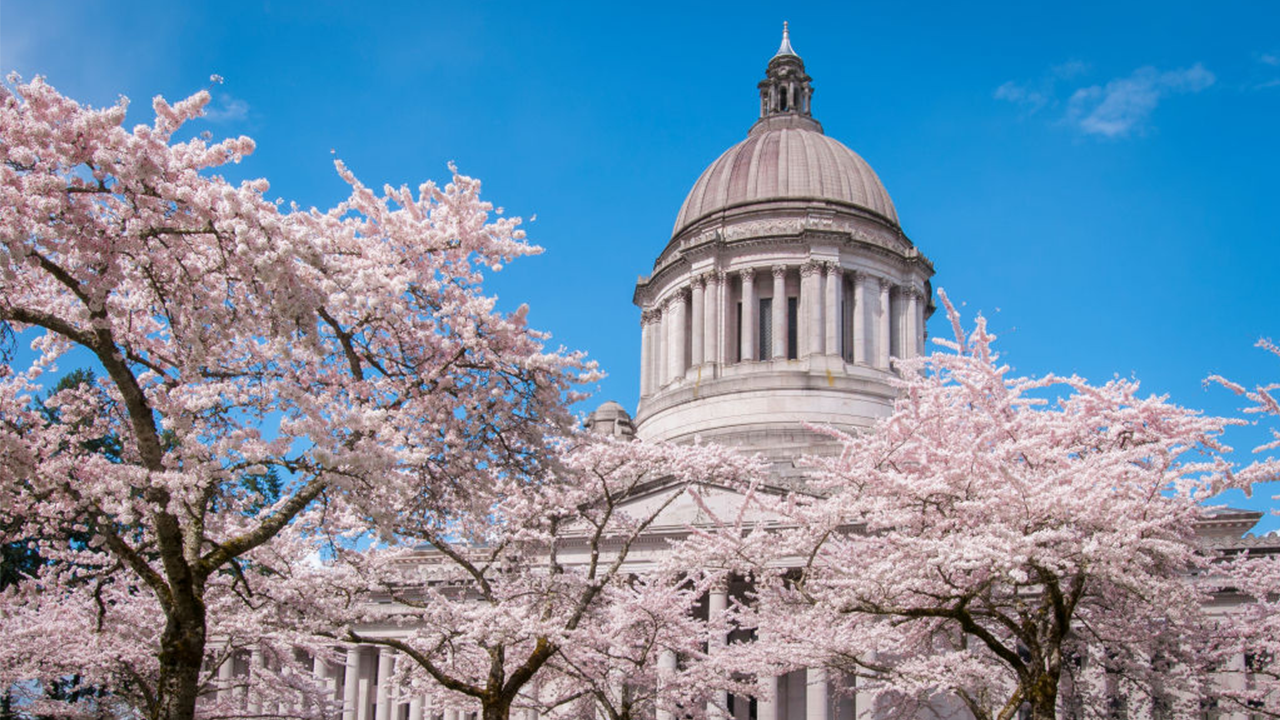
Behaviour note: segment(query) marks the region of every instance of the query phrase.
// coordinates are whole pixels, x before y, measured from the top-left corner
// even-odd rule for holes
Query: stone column
[[[323,688],[316,698],[316,704],[318,708],[324,708],[336,698],[336,687],[337,679],[335,671],[319,652],[312,657],[312,674],[317,684]],[[328,712],[324,711],[321,715],[328,716]]]
[[[677,656],[672,650],[662,650],[659,656],[657,668],[658,672],[658,681],[660,685],[657,700],[656,720],[674,720],[674,715],[669,708],[669,703],[662,693],[661,685],[668,682],[677,669]]]
[[[668,366],[669,380],[676,380],[682,378],[686,370],[685,359],[686,340],[688,336],[685,290],[681,289],[669,300],[668,309],[671,315],[669,321],[671,329],[669,335],[670,345],[668,349]]]
[[[519,703],[525,706],[518,712],[513,712],[511,720],[537,720],[538,716],[538,711],[537,707],[539,691],[535,680],[531,680],[518,692],[518,699]]]
[[[391,677],[394,672],[395,660],[395,653],[393,649],[388,647],[380,647],[378,653],[375,720],[392,720],[392,698]]]
[[[263,707],[260,694],[261,682],[258,674],[263,665],[263,657],[260,647],[254,646],[251,650],[246,684],[248,689],[247,713],[251,715],[261,714]]]
[[[703,361],[707,363],[717,363],[721,362],[719,350],[720,345],[719,330],[720,332],[719,313],[722,306],[721,298],[723,273],[709,273],[706,277],[706,289],[704,301],[704,313],[701,321],[704,327],[704,356]]]
[[[733,362],[733,343],[729,342],[733,332],[730,325],[733,321],[733,297],[728,286],[728,274],[722,270],[716,270],[716,361],[723,366]]]
[[[709,591],[708,606],[708,625],[709,629],[708,648],[708,655],[714,655],[722,652],[727,645],[727,640],[722,623],[727,609],[728,602],[727,583],[722,581],[715,584]],[[723,691],[717,691],[707,706],[707,714],[709,718],[723,718],[728,704],[728,694]]]
[[[901,343],[901,354],[905,358],[918,356],[920,344],[918,338],[919,330],[918,326],[919,304],[920,291],[914,286],[904,288],[906,312],[905,311],[904,336]]]
[[[883,369],[888,369],[890,365],[890,344],[891,336],[890,313],[890,300],[891,282],[886,278],[879,278],[879,292],[878,323],[876,343],[876,367]]]
[[[798,339],[802,344],[798,356],[824,353],[823,343],[824,333],[823,310],[820,286],[822,281],[820,264],[811,261],[801,267],[801,295],[800,300],[802,311],[800,320],[802,332],[798,332]]]
[[[893,357],[906,357],[906,348],[905,341],[901,339],[906,337],[906,287],[898,286],[888,291],[888,309],[890,309],[890,341],[888,341],[888,354]]]
[[[691,366],[701,365],[704,361],[705,336],[704,309],[705,278],[701,276],[692,278],[691,292]]]
[[[825,351],[827,355],[842,356],[842,335],[841,320],[843,316],[843,309],[841,305],[843,294],[843,277],[842,270],[838,263],[828,263],[824,265],[825,313],[825,338],[826,344]]]
[[[740,338],[741,360],[746,361],[758,359],[756,355],[758,344],[756,333],[758,325],[757,316],[758,302],[754,286],[754,269],[746,269],[741,271],[742,292],[741,299],[741,329]]]
[[[853,716],[854,720],[872,720],[872,707],[870,701],[869,693],[859,688],[863,683],[862,679],[858,678],[853,680],[854,691],[853,694]]]
[[[653,338],[650,368],[653,380],[652,390],[655,393],[667,384],[666,348],[668,344],[667,339],[667,316],[665,304],[659,304],[652,309],[654,320]]]
[[[291,710],[296,715],[300,715],[304,708],[305,696],[301,691],[294,691],[289,693],[292,699],[289,703],[278,703],[278,711],[282,712],[286,710]],[[286,680],[291,679],[295,672],[294,666],[290,665],[284,665],[281,669],[282,673],[286,676]],[[298,687],[301,687],[301,683],[289,683]],[[296,660],[296,654],[293,659]]]
[[[927,330],[925,313],[927,304],[929,300],[928,294],[922,289],[917,297],[915,306],[916,310],[917,334],[917,355],[922,355],[926,353],[926,340]]]
[[[640,374],[640,397],[646,397],[652,393],[652,386],[651,361],[653,340],[652,325],[652,312],[646,309],[641,312],[642,347],[641,351]]]
[[[668,297],[663,305],[663,332],[664,354],[662,360],[664,368],[664,385],[668,385],[678,377],[675,367],[675,359],[674,349],[676,345],[675,329],[676,321],[676,311],[674,298]]]
[[[360,646],[350,646],[346,649],[345,658],[345,674],[343,684],[343,705],[342,716],[343,720],[356,720],[358,715],[359,701]]]
[[[217,677],[218,681],[218,688],[216,697],[219,702],[230,703],[233,699],[235,651],[229,642],[225,650],[226,656],[218,667]]]
[[[370,720],[370,712],[372,703],[375,698],[375,691],[373,673],[360,672],[358,676],[356,697],[357,699],[357,707],[356,720]]]
[[[420,694],[411,698],[409,702],[409,720],[425,720],[425,703],[424,699]]]
[[[772,320],[772,357],[776,359],[786,359],[788,334],[787,321],[788,317],[785,284],[786,266],[777,265],[772,267],[773,283]]]
[[[776,676],[763,679],[764,691],[761,697],[757,698],[757,720],[779,720],[778,705],[778,694],[779,680]]]
[[[828,687],[827,674],[825,668],[809,668],[806,672],[806,720],[827,720],[828,698],[829,694]]]
[[[865,272],[857,272],[854,277],[854,297],[852,338],[855,364],[864,365],[869,364],[872,355],[868,352],[869,345],[867,329],[869,297],[868,287],[869,277]]]

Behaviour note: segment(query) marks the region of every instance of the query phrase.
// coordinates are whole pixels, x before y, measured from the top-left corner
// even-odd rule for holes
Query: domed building
[[[655,261],[652,273],[637,282],[633,300],[642,310],[642,358],[636,434],[645,440],[713,441],[762,452],[774,459],[781,474],[800,450],[813,451],[816,438],[802,423],[828,424],[847,429],[864,428],[890,411],[893,399],[891,358],[914,356],[922,352],[931,302],[932,265],[903,232],[892,200],[871,166],[855,152],[826,134],[812,113],[813,86],[784,26],[783,40],[759,84],[760,115],[743,140],[727,150],[698,177],[677,215],[670,240]]]
[[[606,402],[584,420],[587,430],[609,436],[684,443],[712,441],[762,453],[773,462],[773,477],[783,489],[800,483],[796,457],[835,450],[837,444],[805,428],[805,422],[859,431],[890,413],[894,401],[893,360],[923,353],[926,319],[932,313],[931,263],[904,234],[888,191],[864,158],[826,134],[810,110],[814,87],[784,28],[782,43],[759,85],[760,115],[743,140],[722,153],[697,179],[676,216],[671,238],[633,294],[642,312],[641,397],[634,420],[618,402]],[[249,689],[250,681],[268,662],[259,646],[230,651],[218,666],[212,699],[255,716],[298,716],[304,705],[340,707],[342,720],[477,720],[482,716],[473,698],[415,692],[395,670],[404,659],[386,641],[413,637],[415,624],[389,616],[360,626],[328,658],[311,654],[312,689],[301,688],[288,705]],[[701,477],[696,500],[683,479],[648,477],[608,500],[633,535],[621,538],[595,532],[571,533],[553,543],[559,568],[595,566],[601,556],[612,556],[618,576],[638,577],[669,560],[672,546],[743,508],[739,489]],[[884,716],[853,678],[825,667],[806,667],[759,679],[760,697],[734,696],[720,689],[706,708],[690,713],[654,703],[633,717],[668,720],[699,716],[711,720],[870,720]],[[1275,538],[1240,538],[1262,515],[1256,512],[1216,508],[1196,526],[1206,550],[1224,555],[1280,553]],[[610,717],[591,694],[566,698],[531,681],[507,709],[516,720]],[[717,628],[734,604],[750,602],[752,579],[734,574],[707,586],[692,613]],[[610,678],[607,683],[620,699],[646,696],[681,666],[677,650],[655,642],[644,661],[657,669],[646,688]],[[445,565],[443,551],[427,547],[400,562],[424,568],[424,577],[478,604],[481,600],[460,577],[482,577],[484,570],[432,576],[428,569]],[[917,717],[966,718],[973,716],[955,700],[941,695]],[[1250,681],[1243,653],[1222,674],[1222,683],[1240,690]],[[704,651],[712,655],[750,634],[710,632]],[[395,610],[398,603],[417,613],[425,603],[387,593],[369,605]],[[483,568],[505,567],[511,558],[480,544]],[[1219,592],[1210,613],[1233,613],[1242,598]],[[467,640],[448,638],[446,657],[464,651]],[[584,696],[586,713],[568,703]]]

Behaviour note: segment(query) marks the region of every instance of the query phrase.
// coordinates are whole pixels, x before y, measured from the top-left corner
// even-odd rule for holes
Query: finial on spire
[[[778,51],[775,55],[775,57],[786,55],[798,56],[792,48],[790,43],[788,22],[784,20],[784,26],[781,44]]]

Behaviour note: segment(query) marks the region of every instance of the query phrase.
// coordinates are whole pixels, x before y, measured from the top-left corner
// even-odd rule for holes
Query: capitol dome
[[[790,123],[757,124],[748,138],[728,149],[702,173],[685,200],[676,219],[673,236],[700,221],[717,215],[749,210],[751,205],[787,199],[825,202],[870,211],[896,226],[898,219],[891,199],[874,171],[864,159],[841,143],[806,125],[817,125],[816,121],[801,125],[799,117]]]
[[[671,238],[655,260],[652,273],[638,279],[633,300],[641,309],[640,399],[633,425],[641,439],[683,442],[714,441],[762,452],[775,461],[779,479],[792,473],[791,460],[800,452],[816,452],[822,444],[804,424],[828,425],[855,431],[890,413],[894,398],[895,359],[915,357],[923,351],[926,319],[932,310],[931,263],[904,234],[890,196],[866,160],[826,134],[811,112],[813,85],[784,28],[783,40],[759,84],[759,115],[743,140],[726,150],[697,179],[678,213]]]

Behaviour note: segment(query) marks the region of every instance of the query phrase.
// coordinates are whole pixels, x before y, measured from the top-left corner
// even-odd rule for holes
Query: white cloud
[[[220,92],[205,109],[205,119],[215,123],[223,123],[244,120],[248,114],[249,106],[247,102]]]
[[[1257,60],[1262,64],[1275,67],[1280,65],[1280,55],[1269,53],[1262,53],[1257,55]]]
[[[1091,68],[1089,64],[1078,60],[1071,60],[1054,66],[1049,70],[1052,77],[1064,80],[1069,80],[1088,73]]]
[[[1161,100],[1169,95],[1200,92],[1214,84],[1216,77],[1201,64],[1197,63],[1189,68],[1161,72],[1150,66],[1137,69],[1127,77],[1114,79],[1105,84],[1079,88],[1069,98],[1066,121],[1085,133],[1112,138],[1125,136],[1140,128],[1155,110]]]
[[[1026,86],[1020,85],[1009,80],[997,88],[994,93],[994,98],[1008,101],[1021,106],[1026,110],[1028,114],[1033,114],[1041,109],[1052,100],[1051,96],[1042,91],[1030,89]]]
[[[1088,72],[1090,68],[1088,64],[1078,60],[1071,60],[1049,68],[1048,72],[1033,82],[1023,83],[1008,81],[996,88],[993,94],[994,98],[1007,101],[1019,106],[1024,110],[1026,115],[1032,115],[1045,108],[1057,104],[1055,89],[1059,82],[1072,79]]]

